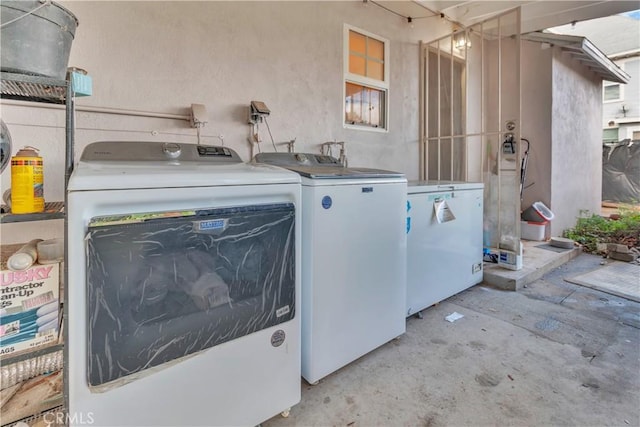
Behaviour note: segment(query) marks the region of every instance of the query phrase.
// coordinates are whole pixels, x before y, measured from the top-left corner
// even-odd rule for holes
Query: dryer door
[[[295,217],[293,203],[274,204],[173,212],[158,212],[93,218],[90,223],[86,243],[87,262],[86,277],[88,353],[87,380],[93,390],[98,391],[123,384],[141,375],[150,373],[149,369],[292,319],[295,311],[295,254],[294,247]]]

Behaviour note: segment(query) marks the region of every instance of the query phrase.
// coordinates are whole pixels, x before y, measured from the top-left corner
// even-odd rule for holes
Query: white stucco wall
[[[584,211],[599,213],[601,204],[602,170],[601,124],[598,119],[602,113],[600,79],[580,64],[554,47],[552,73],[553,83],[551,165],[551,195],[549,207],[555,215],[550,228],[552,237],[561,235],[562,231],[575,225],[576,219]]]
[[[552,49],[541,49],[541,43],[523,41],[521,46],[522,52],[522,101],[522,123],[521,136],[530,141],[530,147],[526,171],[526,176],[521,205],[523,211],[537,201],[541,201],[549,207],[551,195],[551,147],[552,125],[552,112],[550,107],[552,103]],[[521,149],[523,153],[526,148],[526,142]]]
[[[264,101],[271,111],[268,122],[276,143],[296,138],[296,151],[318,152],[320,143],[333,140],[346,141],[349,165],[384,168],[404,172],[409,179],[418,179],[418,40],[434,40],[450,30],[450,25],[440,19],[416,21],[412,27],[405,20],[378,7],[358,1],[242,2],[221,1],[183,2],[134,2],[70,1],[61,3],[74,13],[80,22],[72,48],[69,65],[85,69],[93,77],[93,96],[76,100],[78,105],[127,109],[188,115],[191,103],[205,104],[209,114],[209,122],[202,130],[203,143],[220,144],[217,135],[224,135],[224,144],[236,150],[244,160],[250,160],[249,127],[246,122],[250,100]],[[346,23],[388,39],[391,43],[389,132],[354,131],[343,128],[343,27]],[[64,111],[20,106],[2,105],[2,116],[11,131],[15,151],[26,144],[40,147],[45,163],[45,200],[63,200],[64,128]],[[196,142],[196,132],[186,121],[110,115],[77,111],[76,117],[76,161],[86,144],[99,140],[144,140]],[[26,240],[16,225],[2,225],[2,243]],[[262,151],[273,151],[266,126],[261,125]],[[50,231],[51,223],[29,226],[44,235]],[[11,185],[8,167],[2,175],[2,192]]]

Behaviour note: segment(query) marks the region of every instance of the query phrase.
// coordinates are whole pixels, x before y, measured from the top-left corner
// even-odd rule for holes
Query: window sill
[[[344,129],[363,131],[373,132],[380,133],[388,133],[389,131],[390,130],[384,128],[378,127],[363,126],[347,124],[343,124]]]

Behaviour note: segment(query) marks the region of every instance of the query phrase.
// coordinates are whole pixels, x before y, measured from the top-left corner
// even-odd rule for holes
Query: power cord
[[[267,120],[265,116],[264,118],[264,121],[267,127],[268,132],[270,136],[271,141],[275,152],[277,152],[277,150],[274,139],[270,130],[270,128]]]

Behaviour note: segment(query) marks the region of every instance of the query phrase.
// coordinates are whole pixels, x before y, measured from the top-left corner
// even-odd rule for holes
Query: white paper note
[[[455,219],[455,215],[454,215],[446,201],[436,201],[434,204],[434,210],[438,223],[448,222]]]

